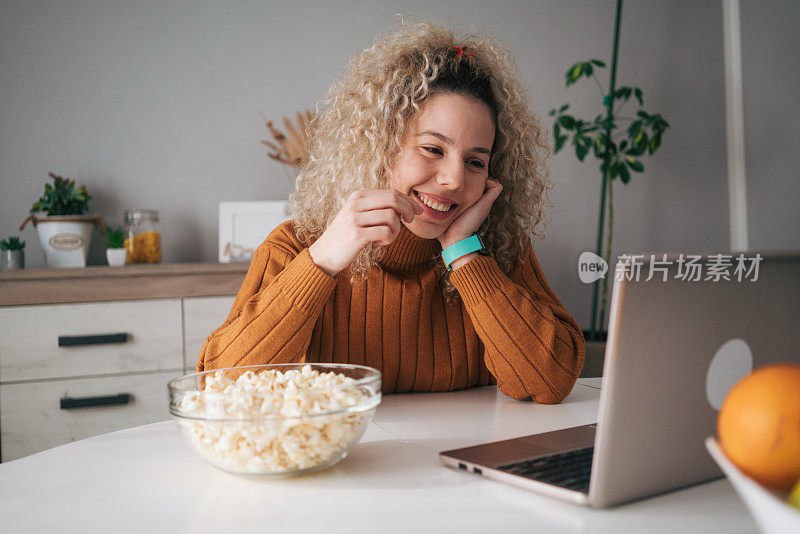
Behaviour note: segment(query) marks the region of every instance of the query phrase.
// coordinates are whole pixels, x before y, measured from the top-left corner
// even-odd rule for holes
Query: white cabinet
[[[171,379],[181,375],[182,369],[169,372],[136,374],[120,376],[31,382],[0,385],[0,426],[2,430],[2,460],[8,461],[63,444],[101,434],[140,425],[169,419],[166,383]]]
[[[183,352],[181,332],[181,299],[155,299],[136,301],[5,307],[0,310],[0,382],[5,382],[169,369],[181,369],[183,365]]]
[[[219,296],[0,307],[0,458],[5,462],[62,444],[100,434],[169,418],[167,388],[168,380],[194,370],[197,358],[207,336],[224,322],[233,304],[234,296]]]

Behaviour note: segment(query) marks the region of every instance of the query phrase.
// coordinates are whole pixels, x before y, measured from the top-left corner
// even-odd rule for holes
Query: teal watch
[[[441,254],[446,267],[448,271],[451,270],[450,266],[453,261],[473,252],[485,252],[484,246],[479,236],[477,235],[473,235],[465,239],[459,241],[444,249]]]

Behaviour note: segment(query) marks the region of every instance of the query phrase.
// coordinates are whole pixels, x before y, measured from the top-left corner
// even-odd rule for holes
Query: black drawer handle
[[[60,399],[60,408],[64,410],[91,407],[124,405],[130,402],[132,395],[127,393],[115,395],[79,398],[73,398],[65,397]]]
[[[105,344],[126,343],[128,340],[128,333],[118,333],[114,334],[104,334],[77,336],[58,336],[58,347],[89,345],[96,344]]]

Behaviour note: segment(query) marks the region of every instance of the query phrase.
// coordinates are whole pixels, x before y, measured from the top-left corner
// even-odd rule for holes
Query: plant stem
[[[609,277],[614,275],[614,268],[611,264],[611,259],[613,236],[613,181],[608,186],[608,238],[606,252],[604,259],[609,266],[609,271],[603,279],[603,288],[601,302],[600,316],[599,321],[600,327],[602,330],[605,320],[605,315],[607,299],[607,295],[608,281]]]
[[[610,168],[608,164],[610,159],[610,155],[607,141],[604,157],[607,163],[606,169],[603,173],[600,200],[600,207],[597,242],[595,253],[599,258],[601,256],[605,222],[604,224],[606,191],[609,180],[609,176]],[[589,340],[592,341],[595,339],[596,331],[597,305],[599,281],[593,282],[593,295],[591,315],[591,324]]]
[[[604,156],[606,170],[603,174],[603,181],[601,191],[600,209],[598,229],[598,236],[596,250],[596,255],[601,256],[604,228],[605,203],[606,191],[609,180],[611,155],[610,150],[611,140],[611,119],[606,130],[606,148]],[[622,5],[622,0],[617,0],[615,20],[614,40],[612,56],[612,62],[608,98],[604,99],[608,118],[613,119],[613,96],[615,89],[619,42],[620,24]],[[593,283],[593,292],[591,318],[590,340],[594,340],[596,335],[597,304],[599,285],[599,280]]]

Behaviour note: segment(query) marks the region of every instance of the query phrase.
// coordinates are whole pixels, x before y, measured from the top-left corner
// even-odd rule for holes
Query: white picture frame
[[[221,201],[219,205],[219,224],[218,257],[220,263],[247,262],[251,260],[255,250],[277,226],[290,218],[287,201]]]

